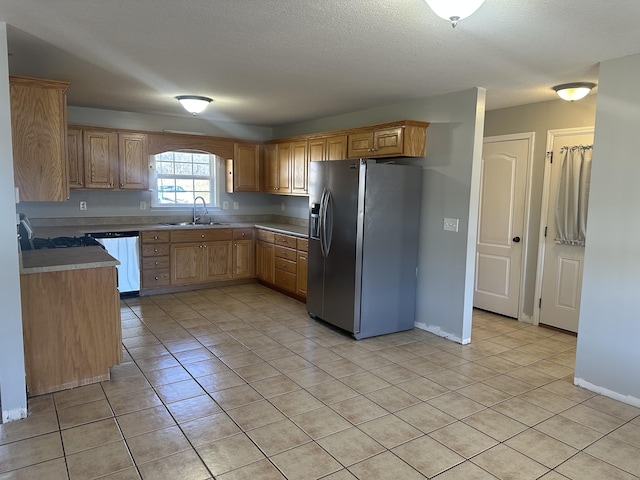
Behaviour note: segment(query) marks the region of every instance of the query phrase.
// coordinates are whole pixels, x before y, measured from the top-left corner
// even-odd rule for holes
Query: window
[[[204,198],[208,206],[217,207],[218,191],[216,179],[217,164],[217,156],[205,152],[191,151],[171,151],[161,153],[154,156],[155,188],[155,194],[153,198],[153,206],[160,207],[182,207],[191,205],[196,197],[200,196]]]

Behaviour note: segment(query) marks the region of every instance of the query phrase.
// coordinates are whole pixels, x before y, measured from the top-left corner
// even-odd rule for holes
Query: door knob
[[[512,239],[514,241],[512,242],[519,243],[521,239],[519,238],[521,237],[517,236]]]

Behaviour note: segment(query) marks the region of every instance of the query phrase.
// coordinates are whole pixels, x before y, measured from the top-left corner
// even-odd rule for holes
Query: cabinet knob
[[[159,276],[155,276],[155,280],[159,280]]]
[[[114,186],[114,183],[112,182],[109,183],[110,186]]]
[[[124,182],[120,182],[120,187],[124,187]]]
[[[198,245],[200,246],[198,247],[202,249],[203,247],[203,245]]]
[[[158,265],[160,263],[157,261],[155,261],[155,265]]]
[[[154,252],[156,252],[157,254],[158,250],[157,247],[156,249],[155,247]]]
[[[157,235],[153,237],[155,240],[158,240],[159,237]]]
[[[203,234],[201,234],[201,238],[205,238],[205,235]]]
[[[246,237],[244,236],[247,234],[243,233],[241,235],[242,237]]]

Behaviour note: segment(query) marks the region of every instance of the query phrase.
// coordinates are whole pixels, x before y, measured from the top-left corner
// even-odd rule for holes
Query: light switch
[[[445,231],[458,232],[459,223],[459,219],[448,218],[444,218],[444,224],[443,228]]]

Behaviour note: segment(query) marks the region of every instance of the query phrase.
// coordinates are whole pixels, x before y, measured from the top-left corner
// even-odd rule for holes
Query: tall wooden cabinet
[[[263,191],[268,193],[285,194],[301,194],[303,195],[308,193],[308,143],[305,139],[301,141],[276,143],[268,144],[264,146],[264,156]]]
[[[347,157],[347,134],[343,135],[339,135],[309,139],[309,161],[326,161],[346,159]]]
[[[12,137],[15,187],[18,187],[20,201],[65,201],[69,195],[69,184],[67,176],[66,147],[67,138],[66,131],[66,93],[69,83],[23,77],[9,76],[10,92]]]

